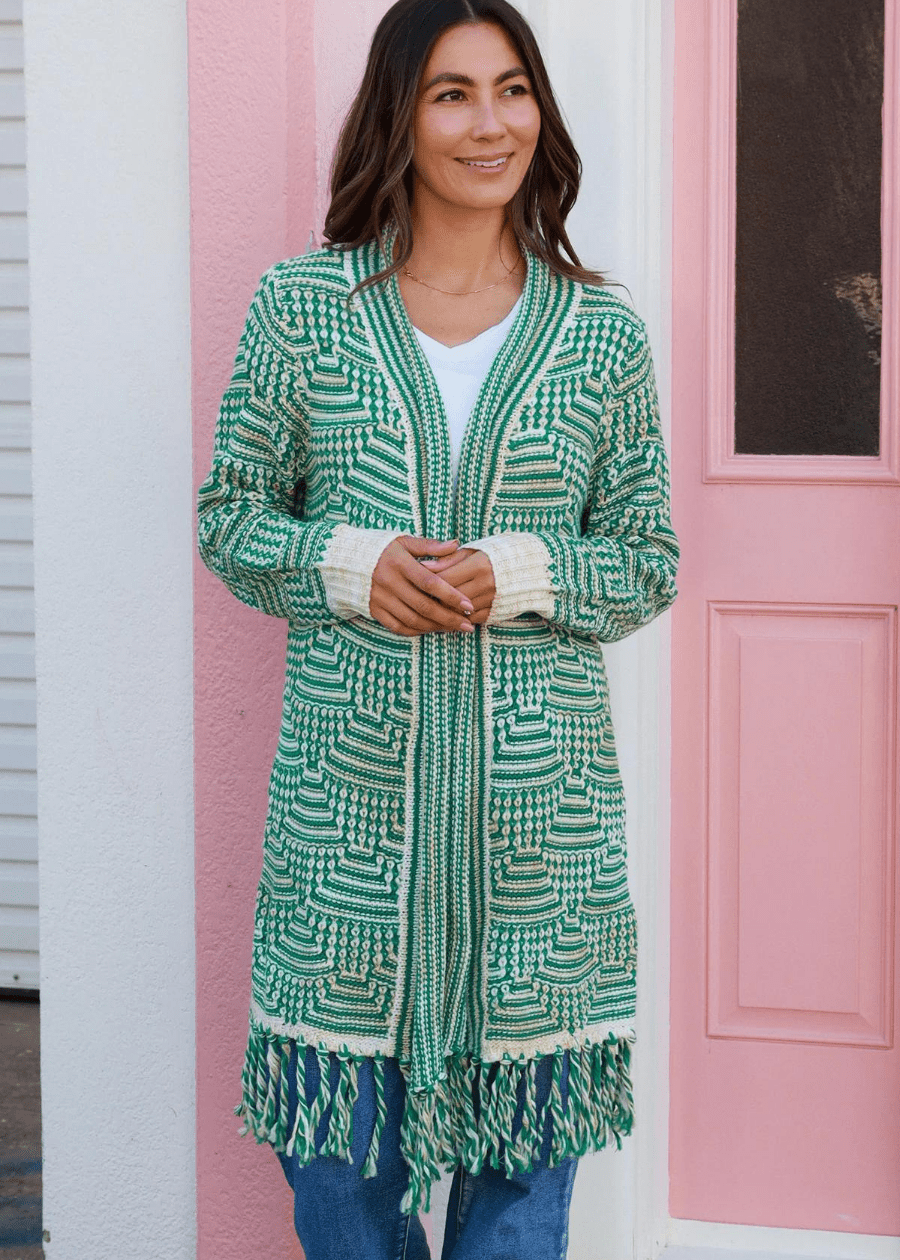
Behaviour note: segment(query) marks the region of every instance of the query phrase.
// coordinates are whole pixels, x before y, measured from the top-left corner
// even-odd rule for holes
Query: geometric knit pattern
[[[348,301],[354,283],[383,266],[394,237],[389,231],[384,246],[321,250],[278,263],[265,273],[253,299],[218,420],[211,469],[199,492],[199,547],[204,562],[244,603],[289,622],[282,726],[272,769],[253,942],[251,1025],[240,1112],[257,1138],[316,1157],[308,1136],[318,1108],[333,1106],[330,1152],[346,1154],[359,1058],[396,1056],[409,1080],[404,1147],[412,1173],[404,1211],[425,1206],[440,1168],[498,1160],[517,1084],[530,1090],[537,1057],[571,1051],[571,1114],[554,1111],[556,1157],[596,1148],[631,1131],[633,1116],[629,1063],[636,1003],[637,924],[628,884],[624,802],[602,646],[646,625],[674,602],[679,546],[669,518],[669,474],[646,328],[634,310],[607,289],[562,278],[529,251],[522,306],[484,382],[464,435],[456,494],[452,494],[449,438],[439,390],[405,312],[395,278]],[[488,542],[507,619],[468,632],[397,636],[368,615],[341,616],[330,606],[321,566],[338,526]],[[286,1133],[284,1068],[291,1040],[338,1052],[344,1065],[336,1099],[319,1097]],[[528,1168],[537,1121],[527,1107],[522,1139],[503,1157]],[[531,557],[525,594],[513,595],[517,544]],[[376,1170],[377,1128],[366,1173]],[[483,1090],[479,1116],[469,1100]]]

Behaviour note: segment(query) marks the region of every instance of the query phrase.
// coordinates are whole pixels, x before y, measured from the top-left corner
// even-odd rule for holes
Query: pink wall
[[[240,331],[258,278],[273,261],[307,251],[312,230],[318,241],[327,204],[327,179],[334,139],[362,71],[372,31],[391,0],[260,0],[252,6],[237,0],[188,0],[191,175],[192,336],[195,487],[208,472],[216,410],[229,377]],[[238,1135],[235,1115],[246,1032],[253,905],[260,864],[268,777],[276,745],[284,671],[285,623],[242,606],[196,559],[195,582],[195,744],[197,1000],[197,1150],[198,1260],[246,1260],[250,1256],[301,1257],[292,1227],[290,1193],[273,1153]]]
[[[378,21],[394,0],[314,0],[316,13],[314,46],[316,70],[316,131],[318,162],[318,181],[315,210],[318,235],[328,207],[328,179],[330,160],[343,117],[361,78],[371,38]]]
[[[284,666],[285,623],[243,607],[197,560],[195,586],[195,741],[197,976],[197,1175],[199,1260],[245,1260],[251,1256],[302,1256],[291,1227],[290,1194],[274,1154],[237,1135],[239,1123],[231,1111],[237,1101],[247,1018],[252,911],[260,864],[267,780],[277,737]],[[315,160],[312,4],[278,0],[248,5],[240,0],[189,0],[190,151],[191,167],[193,409],[195,432],[195,486],[208,472],[214,422],[250,299],[261,272],[275,260],[305,250],[314,214]]]

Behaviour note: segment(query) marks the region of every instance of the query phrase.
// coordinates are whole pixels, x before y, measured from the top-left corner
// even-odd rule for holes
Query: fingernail
[[[463,621],[461,624],[461,629],[468,631],[474,631],[475,628],[473,624],[472,624],[467,621]]]
[[[462,609],[466,614],[470,614],[474,612],[474,605],[467,601],[463,601],[461,605]]]

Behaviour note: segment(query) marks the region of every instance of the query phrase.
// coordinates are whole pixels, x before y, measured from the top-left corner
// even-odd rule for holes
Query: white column
[[[584,166],[581,194],[569,220],[570,236],[582,261],[627,286],[637,310],[648,323],[660,392],[663,426],[669,443],[671,260],[671,6],[657,0],[528,0],[519,6],[534,26],[547,60],[550,76]],[[634,1062],[636,1120],[634,1131],[619,1153],[615,1148],[583,1159],[576,1178],[572,1206],[569,1260],[652,1260],[665,1245],[668,1220],[668,1118],[670,613],[635,635],[605,647],[617,744],[626,797],[629,878],[638,917],[639,949],[637,1037]]]
[[[26,1],[25,16],[33,353],[35,546],[45,1252],[49,1260],[184,1260],[195,1255],[191,565],[194,550],[190,434],[189,253],[185,0],[123,5],[120,0]]]

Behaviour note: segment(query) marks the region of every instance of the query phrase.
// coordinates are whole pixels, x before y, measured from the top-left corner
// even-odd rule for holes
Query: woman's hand
[[[474,623],[486,620],[494,594],[493,575],[488,556],[472,549],[460,548],[455,540],[443,541],[401,535],[386,546],[380,555],[372,576],[370,599],[370,615],[395,633],[408,636],[437,631],[458,630],[474,632]],[[446,579],[433,569],[435,565],[447,568],[449,575]],[[437,560],[419,560],[427,556],[438,556]]]
[[[476,548],[457,547],[455,551],[438,559],[427,559],[421,562],[422,566],[439,575],[460,593],[468,598],[474,610],[468,617],[471,622],[481,624],[487,620],[496,592],[494,571],[487,553]]]

